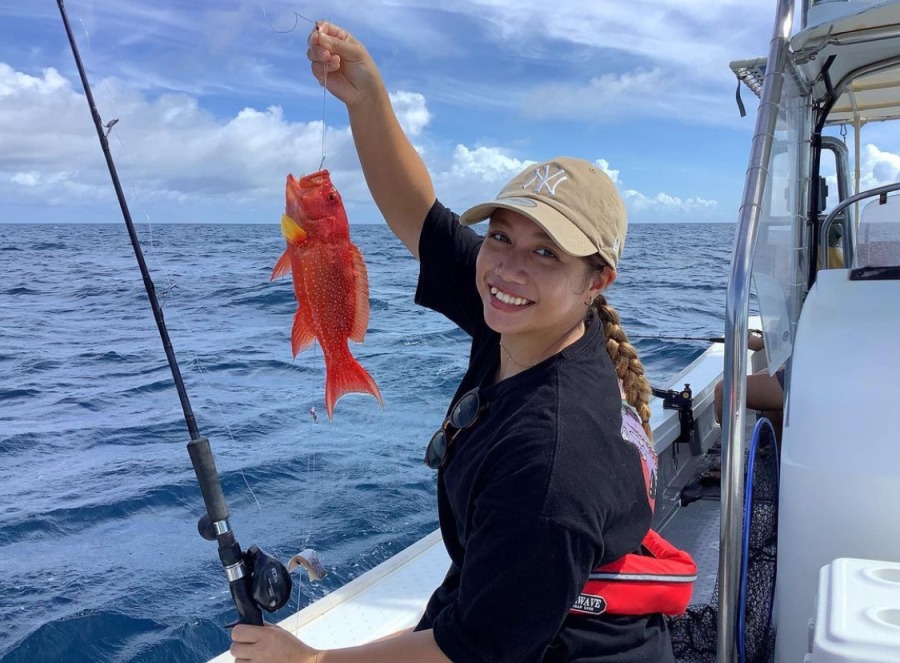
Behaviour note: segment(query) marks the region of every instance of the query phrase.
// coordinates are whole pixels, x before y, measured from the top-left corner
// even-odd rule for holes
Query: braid
[[[603,325],[603,331],[607,341],[607,350],[614,364],[618,378],[622,381],[627,402],[634,407],[640,417],[644,430],[652,442],[653,436],[650,424],[651,411],[649,406],[650,386],[645,374],[644,368],[633,345],[629,342],[626,333],[620,325],[620,316],[600,293],[595,299],[593,304]]]

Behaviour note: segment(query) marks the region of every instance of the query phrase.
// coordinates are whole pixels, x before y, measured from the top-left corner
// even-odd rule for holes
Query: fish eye
[[[332,202],[334,202],[337,200],[337,196],[335,192],[331,191],[328,195],[328,200]]]

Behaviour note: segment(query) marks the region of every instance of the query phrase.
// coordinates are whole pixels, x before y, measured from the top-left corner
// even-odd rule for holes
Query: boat
[[[760,98],[737,226],[727,300],[724,344],[714,344],[668,384],[654,391],[652,423],[660,462],[660,486],[653,526],[694,556],[699,573],[689,613],[671,620],[677,661],[820,663],[900,660],[900,448],[894,434],[900,381],[900,202],[900,181],[861,190],[862,133],[900,120],[900,1],[844,0],[776,0],[772,37],[766,57],[730,63],[739,85]],[[414,625],[450,563],[437,531],[280,623],[317,649],[361,644]],[[767,421],[746,410],[747,374],[766,369],[772,374],[783,365],[785,378],[784,419],[779,448]],[[714,388],[721,379],[724,407],[721,428],[714,420]],[[761,328],[766,349],[752,353],[747,350],[748,331]],[[721,481],[710,481],[710,469],[721,463]],[[751,318],[751,291],[755,292],[759,318]],[[232,662],[226,651],[212,663]]]

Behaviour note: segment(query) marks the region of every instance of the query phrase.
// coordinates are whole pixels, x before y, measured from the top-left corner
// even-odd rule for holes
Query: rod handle
[[[200,437],[190,441],[187,447],[201,491],[208,515],[211,523],[226,521],[229,515],[215,463],[208,438]]]

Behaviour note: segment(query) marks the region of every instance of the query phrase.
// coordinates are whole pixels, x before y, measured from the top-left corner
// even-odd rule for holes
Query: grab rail
[[[863,191],[844,199],[832,210],[823,222],[821,236],[827,238],[829,230],[833,224],[838,213],[855,203],[866,198],[883,195],[900,189],[900,182]],[[857,241],[855,224],[847,224],[851,226],[843,233],[842,246],[845,266],[851,265],[855,256]]]
[[[743,467],[746,445],[744,433],[747,358],[745,349],[748,332],[751,268],[758,230],[760,214],[784,79],[794,8],[794,0],[778,0],[773,36],[770,45],[767,67],[751,150],[750,164],[747,170],[726,300],[724,385],[724,395],[722,430],[723,437],[721,523],[719,565],[721,589],[718,622],[717,660],[721,663],[737,661],[735,632],[737,617],[736,601],[739,591],[744,482]]]

